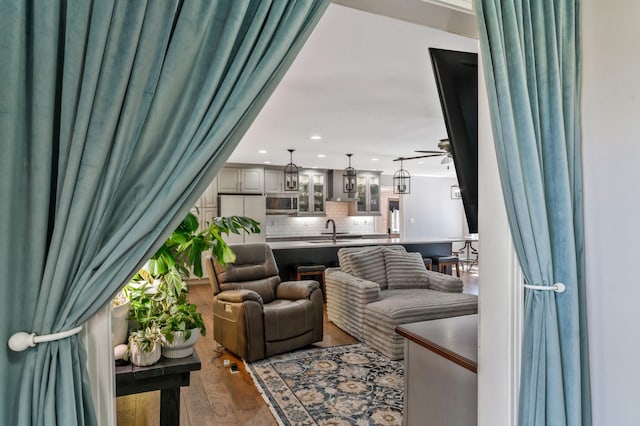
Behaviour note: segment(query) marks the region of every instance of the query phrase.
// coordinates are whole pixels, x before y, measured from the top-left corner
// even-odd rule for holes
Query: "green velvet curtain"
[[[224,163],[293,60],[327,6],[329,1],[258,0],[154,1],[28,1],[0,0],[0,201],[0,266],[1,340],[7,342],[12,333],[24,331],[40,335],[72,329],[93,316],[173,230]],[[85,365],[86,355],[78,335],[18,352],[0,351],[0,418],[5,425],[96,424]]]
[[[579,0],[510,0],[478,0],[477,4],[482,54],[500,176],[511,230],[519,260],[528,284],[548,286],[561,281],[567,288],[565,293],[542,290],[525,290],[519,418],[519,425],[591,425],[590,394],[585,295],[580,118],[580,31]]]

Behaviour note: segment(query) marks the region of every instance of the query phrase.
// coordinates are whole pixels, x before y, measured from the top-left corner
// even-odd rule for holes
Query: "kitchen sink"
[[[336,242],[338,243],[347,242],[353,242],[362,241],[362,238],[337,238]],[[324,240],[319,240],[307,241],[308,243],[315,244],[322,244],[333,243],[332,239],[328,239]]]

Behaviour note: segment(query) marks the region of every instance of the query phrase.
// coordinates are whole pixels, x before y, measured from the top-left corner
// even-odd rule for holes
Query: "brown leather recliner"
[[[230,246],[236,255],[236,261],[223,267],[211,257],[207,257],[206,266],[214,292],[213,311],[213,325],[214,339],[232,353],[249,362],[309,345],[323,339],[323,298],[319,284],[315,281],[291,281],[281,282],[278,269],[271,248],[264,243],[240,244]]]

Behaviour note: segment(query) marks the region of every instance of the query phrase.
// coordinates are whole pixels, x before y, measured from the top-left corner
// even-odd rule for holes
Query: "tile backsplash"
[[[334,219],[336,226],[336,232],[347,232],[355,234],[370,234],[375,233],[375,216],[348,216],[348,204],[344,202],[338,202],[326,201],[326,217],[303,217],[275,216],[271,215],[266,217],[266,237],[296,236],[305,236],[316,235],[331,230],[331,226],[327,229],[325,225],[328,219]]]

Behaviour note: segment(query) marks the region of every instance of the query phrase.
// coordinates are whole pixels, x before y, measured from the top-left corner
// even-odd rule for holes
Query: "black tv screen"
[[[432,65],[444,117],[457,177],[461,192],[464,209],[470,233],[478,233],[478,224],[478,118],[478,62],[476,53],[429,48]]]

